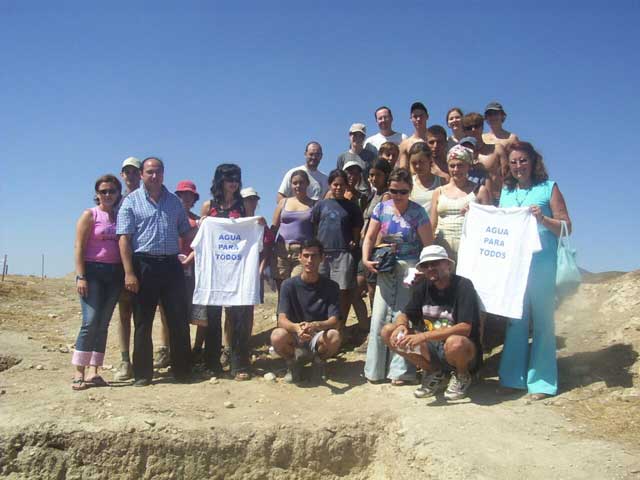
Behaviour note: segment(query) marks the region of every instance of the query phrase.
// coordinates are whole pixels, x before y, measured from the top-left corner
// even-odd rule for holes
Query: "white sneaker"
[[[466,397],[466,392],[472,382],[472,376],[468,373],[458,373],[454,371],[451,375],[449,383],[444,395],[446,399],[451,400],[458,400]]]
[[[441,371],[432,372],[431,373],[423,372],[423,377],[422,382],[420,387],[414,391],[414,396],[417,398],[424,398],[432,396],[438,391],[446,375]]]

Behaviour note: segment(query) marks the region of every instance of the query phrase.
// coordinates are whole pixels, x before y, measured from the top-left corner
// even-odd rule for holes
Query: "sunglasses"
[[[240,177],[238,176],[225,176],[224,178],[223,176],[223,181],[229,182],[232,183],[240,183]]]
[[[510,164],[515,166],[516,165],[525,165],[529,163],[529,160],[527,159],[521,159],[519,160],[510,160]]]
[[[105,189],[101,190],[98,190],[98,193],[102,195],[113,195],[117,193],[117,190],[115,189]]]
[[[475,129],[478,129],[482,127],[482,124],[480,123],[476,124],[475,124],[467,126],[464,127],[464,131],[471,131]]]
[[[391,194],[396,195],[406,195],[410,193],[410,190],[404,189],[396,189],[390,188],[389,191]]]

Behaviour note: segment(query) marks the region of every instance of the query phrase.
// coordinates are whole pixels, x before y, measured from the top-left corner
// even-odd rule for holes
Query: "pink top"
[[[90,209],[93,215],[94,223],[93,228],[89,235],[85,248],[84,257],[85,261],[114,264],[121,263],[121,260],[116,232],[116,222],[111,220],[108,213],[103,211],[97,206]]]

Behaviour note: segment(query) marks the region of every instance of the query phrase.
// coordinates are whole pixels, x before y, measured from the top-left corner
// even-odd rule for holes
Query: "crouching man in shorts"
[[[319,268],[324,256],[323,244],[315,238],[302,243],[300,254],[300,262],[303,270],[301,274],[287,279],[282,283],[279,303],[277,328],[271,333],[271,343],[276,352],[287,361],[287,373],[284,380],[290,383],[299,382],[302,365],[312,361],[314,381],[326,381],[324,367],[325,361],[339,351],[341,339],[338,329],[339,323],[339,287],[337,283],[319,275]]]
[[[394,323],[386,325],[381,332],[384,342],[392,349],[423,370],[422,386],[413,393],[419,398],[432,396],[437,392],[450,372],[451,377],[444,395],[448,400],[457,400],[465,397],[472,380],[471,374],[481,365],[481,350],[479,346],[479,306],[477,294],[471,281],[452,273],[454,262],[449,258],[444,248],[437,245],[430,245],[422,250],[417,268],[426,279],[414,286],[411,300],[397,317]]]

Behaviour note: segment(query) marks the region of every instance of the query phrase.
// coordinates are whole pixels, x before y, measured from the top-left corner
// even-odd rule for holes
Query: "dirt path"
[[[557,320],[562,394],[552,400],[530,404],[522,397],[503,398],[495,395],[494,356],[489,362],[486,379],[472,387],[470,398],[457,402],[414,399],[411,386],[369,385],[361,377],[365,356],[349,352],[328,365],[329,386],[295,386],[264,380],[260,375],[270,370],[282,376],[283,361],[269,358],[265,346],[255,348],[255,379],[241,384],[228,379],[204,379],[189,385],[174,384],[164,371],[152,387],[138,389],[125,382],[79,392],[70,391],[70,354],[65,351],[74,340],[79,324],[79,306],[73,290],[73,282],[67,279],[39,280],[12,276],[0,288],[0,367],[10,366],[9,356],[20,362],[0,373],[0,476],[11,478],[156,478],[419,478],[640,478],[640,398],[638,394],[640,322],[635,298],[640,298],[640,275],[629,274],[598,284],[583,285],[579,293],[560,307]],[[273,303],[256,310],[256,332],[268,330],[272,325]],[[106,364],[117,365],[117,315],[112,323]],[[615,328],[607,327],[615,316]]]

